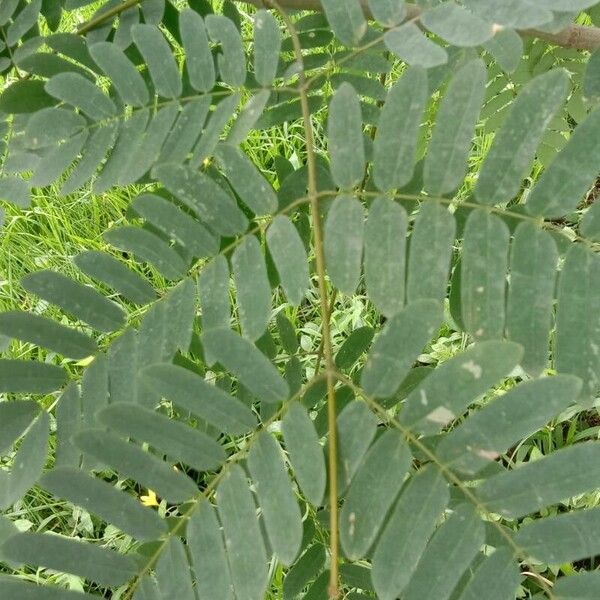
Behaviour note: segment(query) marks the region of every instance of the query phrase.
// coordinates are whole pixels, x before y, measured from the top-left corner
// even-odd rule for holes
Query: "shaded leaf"
[[[266,236],[268,247],[278,272],[282,286],[290,303],[297,306],[301,301],[310,285],[309,272],[309,263],[305,248],[296,228],[290,219],[284,215],[277,215],[267,230]]]
[[[402,592],[408,583],[435,528],[436,523],[449,498],[448,485],[437,470],[429,466],[410,479],[403,489],[384,530],[375,548],[372,563],[372,579],[378,597],[382,600],[395,600]]]
[[[166,463],[135,445],[124,441],[114,434],[100,429],[87,429],[75,435],[74,440],[77,446],[86,454],[106,465],[118,471],[122,476],[129,477],[139,482],[145,487],[156,491],[159,496],[171,502],[176,503],[188,500],[196,494],[197,490],[196,484],[186,475],[174,469]]]
[[[525,351],[521,366],[534,377],[540,375],[546,366],[548,359],[548,345],[550,334],[558,256],[556,245],[551,235],[531,223],[523,222],[517,228],[511,248],[510,267],[510,284],[508,290],[506,333],[508,338],[522,345]]]
[[[187,410],[223,431],[234,435],[248,432],[256,427],[256,419],[250,409],[238,400],[217,387],[206,382],[203,378],[189,370],[179,366],[168,364],[157,364],[144,369],[141,374],[143,384],[150,390],[154,390],[161,396],[173,401],[175,405]]]
[[[327,126],[328,147],[331,163],[331,172],[334,182],[342,189],[352,188],[363,179],[365,167],[365,159],[362,128],[362,119],[359,99],[353,87],[347,83],[343,83],[335,92],[330,102]],[[344,4],[336,0],[333,4]]]
[[[408,305],[389,319],[383,330],[376,339],[369,353],[368,359],[361,376],[361,383],[366,393],[378,398],[388,397],[394,394],[402,381],[408,373],[412,365],[427,343],[431,339],[442,320],[442,309],[440,304],[431,300],[421,300]]]
[[[523,352],[522,347],[515,343],[496,340],[491,340],[476,344],[439,365],[408,397],[401,413],[401,422],[417,431],[428,434],[433,434],[463,413],[471,402],[509,374],[519,362]]]
[[[408,470],[411,460],[411,455],[401,433],[392,429],[385,432],[372,446],[362,460],[347,493],[340,515],[340,533],[342,546],[347,557],[352,560],[357,560],[365,555],[375,540],[390,508],[402,486],[404,476]]]
[[[365,229],[364,250],[365,254],[364,261],[366,287],[371,301],[380,312],[388,318],[400,310],[404,304],[406,243],[407,227],[407,216],[404,208],[389,198],[376,198],[370,207]]]
[[[256,493],[263,517],[271,548],[280,561],[285,565],[291,565],[299,552],[302,539],[302,517],[282,455],[281,449],[272,435],[263,430],[255,440],[248,454],[248,467],[256,488]]]
[[[282,430],[286,447],[295,476],[303,493],[309,502],[317,506],[321,504],[325,490],[326,480],[325,460],[323,454],[314,425],[305,408],[297,402],[293,402],[290,406],[282,421]]]
[[[362,204],[356,198],[347,196],[340,196],[335,199],[328,212],[324,233],[324,247],[325,257],[328,273],[334,286],[346,294],[350,295],[354,293],[360,277],[363,245],[364,212]]]
[[[475,193],[479,202],[490,205],[509,201],[519,192],[523,178],[529,173],[535,153],[548,126],[558,110],[565,100],[569,90],[569,78],[564,70],[556,69],[535,78],[522,89],[510,106],[509,112],[503,125],[496,135],[491,148],[481,168],[475,189]]]
[[[427,75],[423,69],[416,67],[408,69],[389,91],[379,119],[374,145],[373,177],[378,188],[383,191],[401,187],[411,180],[416,162],[416,155],[418,135],[421,119],[427,100]]]
[[[506,279],[510,233],[505,223],[498,217],[485,210],[473,210],[466,221],[462,251],[461,284],[461,307],[462,319],[467,332],[477,340],[501,338],[504,330],[506,295]]]
[[[62,467],[53,469],[44,474],[40,481],[40,485],[57,497],[65,499],[116,526],[126,533],[140,540],[152,540],[158,538],[166,532],[165,524],[156,513],[142,506],[137,498],[100,479],[88,475],[79,469]]]
[[[255,504],[248,486],[245,474],[238,465],[233,465],[222,479],[217,489],[217,505],[223,528],[232,581],[236,596],[249,600],[263,600],[268,582],[267,557],[257,517]]]

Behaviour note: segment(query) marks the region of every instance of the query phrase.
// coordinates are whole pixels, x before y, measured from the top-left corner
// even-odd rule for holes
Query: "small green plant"
[[[26,208],[33,190],[55,185],[63,195],[119,190],[130,199],[126,216],[73,258],[72,277],[47,269],[30,272],[20,281],[29,310],[0,312],[0,336],[30,344],[28,358],[0,358],[0,448],[4,457],[0,477],[0,598],[14,600],[113,599],[120,600],[261,600],[265,598],[423,600],[597,599],[600,593],[595,557],[600,554],[600,506],[568,500],[600,489],[600,444],[585,437],[555,435],[567,418],[595,413],[600,383],[600,208],[592,193],[600,168],[600,53],[587,54],[600,45],[598,0],[419,1],[417,6],[398,0],[257,1],[249,14],[203,0],[55,1],[0,0],[0,68],[6,79],[0,102],[3,151],[0,197]],[[52,531],[53,512],[38,530],[20,531],[9,511],[32,491],[76,506],[110,534],[101,541]],[[301,152],[287,157],[268,147],[259,166],[250,158],[256,135],[302,135]],[[535,436],[556,450],[536,453]]]

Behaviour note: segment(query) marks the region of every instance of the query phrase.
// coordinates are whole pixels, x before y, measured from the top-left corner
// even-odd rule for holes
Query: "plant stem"
[[[82,35],[99,26],[108,20],[133,7],[143,1],[141,0],[125,0],[123,3],[108,10],[96,16],[84,23],[77,29],[76,34]]]
[[[301,45],[293,23],[275,0],[268,2],[280,11],[290,32],[296,58],[299,64],[299,92],[306,143],[308,178],[308,194],[313,224],[316,266],[322,323],[323,350],[326,367],[328,426],[329,505],[330,513],[330,577],[328,593],[330,599],[335,600],[339,599],[339,531],[337,469],[337,433],[336,420],[335,367],[332,348],[330,324],[330,311],[327,293],[325,261],[317,185],[316,162],[313,131],[307,92],[308,87],[304,72]]]
[[[554,33],[549,33],[541,30],[533,29],[518,30],[518,33],[522,36],[539,38],[558,46],[583,50],[587,50],[591,52],[600,47],[600,27],[571,24],[561,31]],[[296,10],[310,10],[323,11],[321,0],[280,0],[280,4],[285,8]],[[420,7],[413,3],[406,3],[406,18],[411,19],[418,17],[421,11]],[[265,4],[265,0],[236,0],[236,1],[261,7]],[[367,0],[360,0],[366,17],[370,19],[372,17]]]

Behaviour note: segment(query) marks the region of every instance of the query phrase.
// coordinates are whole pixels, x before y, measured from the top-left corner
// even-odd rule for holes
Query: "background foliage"
[[[316,6],[290,0],[259,9],[229,2],[0,0],[0,41],[2,157],[2,252],[0,393],[0,508],[0,598],[17,599],[100,598],[159,600],[296,598],[506,600],[517,598],[594,599],[600,596],[598,394],[600,386],[600,204],[595,203],[600,162],[600,63],[599,8],[594,0],[419,1],[417,6],[394,0],[321,0],[322,13],[292,10]]]

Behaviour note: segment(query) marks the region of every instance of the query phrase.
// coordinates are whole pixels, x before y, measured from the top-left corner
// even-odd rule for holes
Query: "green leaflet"
[[[3,425],[0,429],[0,454],[4,454],[9,451],[12,445],[22,434],[35,418],[39,410],[37,403],[31,400],[22,400],[17,402],[4,402],[0,403],[0,421]]]
[[[421,205],[414,224],[410,240],[407,280],[407,301],[412,302],[422,299],[432,299],[442,303],[445,298],[448,286],[448,279],[456,230],[455,217],[443,206],[433,201],[425,201]],[[422,265],[428,265],[425,270]]]
[[[159,496],[173,503],[183,502],[192,498],[197,492],[196,484],[186,475],[174,469],[168,464],[148,452],[143,451],[140,447],[121,439],[114,434],[100,429],[87,429],[74,436],[75,444],[86,454],[117,471],[125,477],[129,477],[140,483],[145,487],[156,491]]]
[[[110,332],[121,327],[124,322],[124,313],[118,305],[106,298],[94,289],[79,283],[61,274],[48,270],[27,274],[21,281],[22,286],[29,292],[35,294],[48,302],[56,305],[66,312],[87,323],[92,327],[102,332]]]
[[[415,168],[418,134],[422,115],[428,98],[427,89],[427,73],[419,67],[412,67],[405,72],[389,91],[379,119],[374,145],[373,175],[375,183],[380,190],[385,191],[404,186],[411,180]]]
[[[406,241],[407,231],[407,216],[404,208],[389,198],[382,197],[376,199],[370,207],[364,235],[364,264],[366,285],[369,297],[377,309],[386,317],[390,317],[401,309],[404,304]]]
[[[62,467],[51,470],[44,474],[40,480],[40,485],[57,497],[65,499],[116,526],[126,533],[140,540],[153,540],[158,538],[166,532],[165,524],[155,512],[143,507],[135,497],[100,479],[91,476],[76,468],[68,468]]]
[[[224,256],[218,255],[205,266],[200,273],[198,284],[200,298],[202,327],[204,332],[217,328],[229,328],[230,320],[229,267]],[[214,364],[215,360],[211,352],[210,346],[204,341],[204,354],[208,365]]]
[[[81,455],[79,451],[73,443],[70,436],[81,427],[82,410],[79,387],[75,382],[71,382],[66,388],[60,397],[58,405],[55,412],[56,426],[55,468],[68,467],[72,467],[79,468],[81,463]]]
[[[22,498],[29,489],[34,485],[41,474],[46,462],[48,451],[50,428],[50,418],[47,412],[41,411],[23,437],[20,445],[13,459],[11,472],[4,471],[0,472],[0,509],[5,510]]]
[[[156,162],[159,163],[168,162],[180,164],[185,162],[201,134],[208,114],[211,103],[211,96],[201,96],[198,98],[187,102],[183,107],[165,142],[160,150],[160,154]]]
[[[579,573],[575,576],[563,577],[557,580],[553,590],[556,600],[595,600],[600,593],[600,574],[596,571]]]
[[[96,63],[110,79],[121,99],[124,103],[139,107],[147,105],[150,99],[148,90],[141,75],[134,65],[116,45],[108,42],[100,42],[89,46],[89,52]]]
[[[299,305],[310,285],[309,268],[309,262],[304,245],[296,228],[290,219],[284,215],[277,215],[267,230],[266,236],[268,247],[278,272],[281,283],[289,302],[294,305]]]
[[[367,350],[371,343],[375,332],[371,327],[365,326],[353,331],[344,342],[338,351],[335,357],[335,363],[338,368],[343,369],[347,369],[351,368],[365,351]]]
[[[179,27],[186,58],[186,69],[192,87],[199,92],[209,92],[214,86],[216,78],[214,60],[210,47],[204,20],[197,12],[191,9],[184,9],[179,14]]]
[[[592,241],[600,241],[600,203],[596,202],[595,201],[585,213],[582,218],[580,224],[580,231],[583,236]]]
[[[402,310],[389,319],[370,350],[367,362],[361,375],[361,384],[366,393],[377,398],[385,398],[393,395],[409,371],[412,365],[427,343],[432,337],[442,321],[442,308],[439,303],[431,300],[421,300],[409,304]]]
[[[32,0],[30,3],[23,5],[19,13],[15,16],[13,15],[12,23],[6,28],[5,37],[3,36],[8,46],[14,46],[37,22],[42,5],[42,0]]]
[[[459,600],[480,600],[484,598],[488,600],[508,600],[514,598],[521,578],[519,568],[511,550],[506,548],[499,548],[491,556],[487,556],[478,567],[466,587],[459,596]]]
[[[558,375],[553,377],[525,382],[513,388],[505,394],[496,398],[471,415],[442,439],[436,448],[436,452],[448,467],[470,474],[475,474],[514,444],[542,428],[545,424],[571,404],[581,388],[581,382],[575,377],[568,375]],[[542,485],[535,487],[535,494],[541,496]],[[523,492],[527,497],[529,483],[523,486]],[[553,482],[558,480],[555,471],[550,478]],[[521,469],[510,472],[513,474],[520,473]],[[481,489],[488,489],[486,481]],[[566,485],[561,481],[560,486]]]
[[[240,102],[240,93],[238,92],[224,98],[218,103],[207,122],[198,142],[193,151],[193,154],[189,164],[192,170],[200,168],[204,161],[212,155],[219,142],[221,136],[225,127],[233,115]],[[191,199],[192,203],[195,200]]]
[[[267,10],[262,9],[256,12],[254,23],[254,62],[255,78],[261,86],[266,87],[271,85],[276,75],[281,48],[281,34],[278,23],[274,16]]]
[[[232,600],[233,596],[231,577],[223,538],[214,508],[207,500],[201,500],[198,506],[189,521],[186,538],[196,577],[196,587],[199,600]]]
[[[176,405],[202,418],[222,431],[233,435],[246,433],[256,427],[256,419],[250,409],[238,400],[217,387],[208,383],[197,374],[182,367],[170,364],[158,364],[143,369],[140,375],[142,382],[148,390],[154,390],[160,395],[172,401]]]
[[[600,171],[600,158],[597,151],[597,141],[600,136],[600,108],[592,112],[574,131],[566,145],[542,174],[527,199],[526,207],[529,213],[536,216],[543,216],[550,219],[560,217],[575,209],[586,193],[593,185]]]
[[[271,95],[271,91],[267,89],[258,92],[247,101],[243,109],[238,115],[228,132],[226,140],[228,144],[238,145],[245,141],[249,134],[255,127],[264,110],[267,103]]]
[[[261,337],[265,331],[271,316],[271,291],[264,256],[259,242],[255,236],[247,235],[236,248],[231,259],[236,288],[236,296],[239,318],[243,334],[247,338],[254,341]]]
[[[166,98],[176,98],[182,95],[182,85],[178,67],[171,48],[164,36],[156,26],[145,24],[136,24],[131,29],[132,36],[135,43],[146,63],[156,91],[159,96]]]
[[[80,133],[86,127],[86,121],[82,116],[69,109],[58,107],[45,108],[33,114],[27,122],[24,135],[24,144],[27,148],[34,149],[38,149],[56,145]]]
[[[432,467],[424,469],[410,479],[404,487],[382,534],[375,548],[372,561],[372,578],[377,597],[383,600],[395,600],[402,592],[408,583],[415,569],[439,518],[449,499],[448,485],[438,471]]]
[[[0,25],[4,26],[9,20],[13,14],[19,4],[19,0],[6,0],[0,8]]]
[[[226,454],[222,447],[210,437],[201,431],[176,420],[138,405],[129,403],[114,403],[96,413],[96,417],[103,425],[125,437],[149,443],[152,447],[167,455],[171,459],[176,459],[195,468],[200,471],[214,470],[226,460]]]
[[[324,247],[325,257],[328,273],[334,286],[338,288],[345,294],[352,295],[357,287],[360,276],[363,246],[364,210],[360,201],[353,197],[345,196],[340,196],[335,199],[328,212],[324,230]]]
[[[178,350],[182,352],[187,352],[191,343],[195,310],[195,297],[196,287],[192,278],[187,278],[169,291],[162,300],[152,305],[143,317],[138,334],[139,349],[141,362],[146,365],[170,361]]]
[[[120,554],[113,550],[56,535],[27,532],[15,535],[2,545],[2,552],[11,560],[38,565],[55,570],[74,574],[106,586],[117,586],[123,584],[137,573],[137,563],[133,557]]]
[[[375,416],[364,402],[355,400],[346,405],[337,418],[338,448],[338,496],[342,495],[350,484],[356,472],[376,433],[377,427],[377,420]]]
[[[584,10],[597,4],[597,0],[540,0],[539,5],[545,8],[551,9],[560,12]]]
[[[150,231],[137,226],[128,225],[124,226],[111,228],[104,233],[104,238],[112,245],[121,250],[133,253],[138,260],[150,263],[163,276],[169,280],[176,280],[182,277],[186,271],[186,263],[180,254],[166,242]]]
[[[29,206],[31,201],[31,195],[29,186],[26,181],[20,178],[9,176],[0,178],[0,198],[7,201],[24,208]]]
[[[215,329],[204,333],[202,337],[205,344],[211,347],[215,359],[235,376],[256,397],[268,403],[276,403],[288,397],[289,393],[288,385],[268,358],[258,350],[254,344],[228,329]]]
[[[212,256],[218,252],[218,239],[200,223],[187,213],[181,210],[173,203],[159,196],[152,194],[141,194],[131,204],[131,208],[138,214],[180,245],[197,257]]]
[[[179,600],[196,600],[196,596],[192,580],[192,572],[189,567],[189,561],[186,549],[180,538],[171,536],[167,541],[161,552],[155,568],[155,574],[158,591],[162,599],[175,598]]]
[[[587,442],[555,451],[539,460],[524,464],[520,468],[496,475],[485,480],[477,489],[477,496],[487,508],[507,518],[518,518],[560,501],[596,489],[600,478],[599,461],[600,446],[593,442]]]
[[[522,355],[522,347],[512,342],[491,340],[475,344],[467,350],[442,363],[408,396],[400,415],[402,423],[414,430],[429,435],[436,433],[443,427],[463,413],[469,404],[510,373],[519,362]]]
[[[404,0],[368,0],[368,6],[373,16],[379,23],[385,27],[392,27],[400,23],[404,20],[406,13],[406,9]]]
[[[67,374],[60,366],[29,360],[0,359],[0,392],[11,393],[46,394],[57,390],[67,381]]]
[[[254,442],[248,454],[248,467],[256,488],[256,492],[263,517],[271,548],[283,565],[292,565],[299,551],[302,539],[302,517],[283,458],[281,449],[271,434],[263,430]]]
[[[493,37],[494,31],[491,23],[482,20],[454,2],[446,2],[423,12],[420,21],[426,28],[454,46],[467,47],[478,46]]]
[[[507,226],[500,218],[487,211],[481,209],[472,211],[467,220],[464,233],[462,252],[461,285],[461,307],[462,317],[466,331],[477,340],[494,339],[501,338],[504,330],[506,277],[510,234]]]
[[[503,29],[495,34],[494,37],[487,41],[484,45],[485,50],[491,55],[502,69],[508,73],[513,73],[518,67],[524,52],[524,46],[523,41],[519,34],[511,29]],[[519,0],[519,5],[523,5]],[[537,9],[533,9],[537,14]]]
[[[591,56],[588,62],[583,82],[583,94],[585,98],[592,100],[597,100],[600,96],[600,51],[595,51]]]
[[[295,328],[289,319],[285,315],[283,312],[277,312],[276,321],[281,343],[285,351],[289,354],[295,354],[299,347],[299,343]]]
[[[596,396],[600,383],[600,355],[597,350],[600,345],[600,259],[596,254],[581,245],[572,245],[567,253],[559,280],[557,313],[556,317],[555,364],[557,371],[576,375],[582,379],[584,383],[581,393],[580,401],[587,403]]]
[[[232,145],[223,143],[217,146],[215,153],[216,160],[235,191],[242,201],[258,216],[274,212],[277,208],[277,196],[272,187],[244,152]]]
[[[127,165],[142,143],[150,117],[150,112],[147,108],[132,113],[130,117],[122,123],[119,135],[115,144],[93,185],[93,191],[96,193],[101,193],[120,183],[122,177],[127,177]]]
[[[600,509],[597,507],[592,509],[582,510],[536,520],[524,525],[516,534],[514,538],[516,544],[534,558],[545,563],[558,565],[567,562],[573,562],[596,555],[600,550]]]
[[[484,525],[478,514],[468,505],[462,505],[441,525],[426,548],[404,593],[405,600],[420,600],[428,596],[437,600],[448,600],[462,575],[475,557],[484,542]]]
[[[475,190],[478,201],[484,204],[491,205],[509,201],[519,192],[523,179],[529,172],[535,153],[548,126],[558,110],[566,99],[569,89],[569,80],[565,70],[556,69],[537,77],[527,84],[519,93],[510,107],[508,115],[500,130],[496,135],[491,148],[481,168]]]
[[[206,27],[211,39],[215,42],[220,43],[221,51],[217,57],[217,61],[221,79],[226,83],[234,87],[244,86],[246,78],[246,59],[241,37],[233,21],[221,15],[210,14],[205,17]]]
[[[328,147],[331,163],[331,174],[335,183],[342,189],[350,189],[360,182],[364,176],[365,168],[365,160],[361,110],[359,98],[353,87],[347,83],[343,83],[335,92],[329,104],[329,114],[327,124]],[[342,4],[339,0],[335,0],[335,4]]]
[[[253,499],[243,470],[237,465],[233,465],[222,479],[217,489],[217,506],[227,544],[229,565],[231,570],[231,577],[236,597],[248,600],[263,600],[268,581],[267,557]]]
[[[334,33],[343,44],[347,46],[356,46],[360,41],[367,31],[367,23],[364,17],[361,6],[358,0],[324,0],[322,3],[327,19]]]
[[[552,12],[539,6],[540,3],[526,3],[519,0],[464,0],[463,2],[472,12],[488,22],[496,23],[507,28],[519,28],[523,29],[543,25],[549,23],[553,17]],[[510,29],[506,29],[495,34],[494,39],[504,31],[510,31]]]
[[[34,583],[29,583],[16,577],[4,575],[0,575],[0,595],[15,600],[97,600],[98,596],[84,593],[67,590],[62,587],[50,586],[48,585],[40,586]]]
[[[41,187],[49,185],[60,176],[77,157],[86,141],[88,133],[83,131],[55,148],[44,156],[37,164],[31,177],[28,182],[31,187]]]
[[[138,141],[139,145],[134,151],[127,162],[125,168],[120,172],[118,184],[122,185],[128,185],[134,183],[146,175],[151,168],[159,158],[163,144],[170,132],[174,122],[177,116],[178,110],[176,105],[171,104],[157,111],[150,121],[146,130]]]
[[[340,516],[340,534],[342,546],[347,557],[352,560],[360,559],[365,555],[375,540],[390,508],[402,486],[403,479],[410,466],[411,456],[402,434],[391,428],[375,441],[361,462],[350,486]]]
[[[444,49],[426,37],[414,23],[410,22],[388,31],[384,34],[384,42],[387,48],[401,60],[414,67],[421,67],[427,69],[446,64],[448,61],[448,54]]]
[[[299,402],[294,402],[290,406],[282,421],[282,430],[286,448],[295,476],[304,495],[314,506],[320,506],[325,491],[326,481],[326,472],[324,456],[314,425],[305,408]]]
[[[154,167],[153,174],[174,196],[194,211],[202,221],[221,235],[235,235],[246,229],[248,221],[233,199],[211,178],[186,166],[167,163]]]
[[[508,338],[522,345],[525,351],[521,366],[533,376],[539,376],[546,366],[548,358],[548,345],[550,334],[558,257],[558,251],[551,235],[533,224],[524,222],[517,227],[511,248],[510,265],[510,283],[508,291],[506,326],[506,334]]]
[[[481,59],[475,59],[465,63],[453,76],[437,112],[436,123],[425,159],[424,170],[425,189],[431,194],[440,196],[453,191],[462,183],[467,169],[467,161],[479,114],[483,102],[487,75],[485,64]]]
[[[109,118],[115,114],[116,108],[112,100],[106,95],[94,84],[84,77],[76,73],[65,72],[54,76],[45,85],[45,90],[54,97],[78,109],[92,119],[97,120]]]
[[[322,570],[325,562],[325,550],[322,545],[317,544],[310,547],[306,552],[294,565],[288,572],[283,583],[283,596],[284,600],[292,600],[296,598],[306,586],[310,580]]]
[[[0,334],[44,347],[54,351],[66,357],[81,359],[95,353],[97,349],[94,340],[76,330],[64,326],[50,319],[35,314],[18,311],[9,311],[0,314]]]

